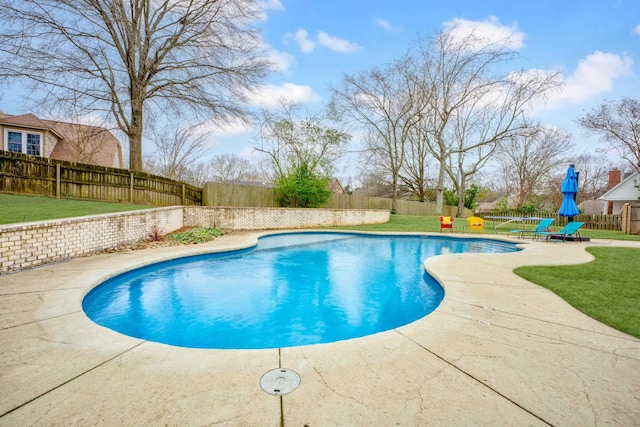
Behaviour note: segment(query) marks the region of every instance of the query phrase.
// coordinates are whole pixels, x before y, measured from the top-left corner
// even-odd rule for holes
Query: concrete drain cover
[[[260,383],[263,390],[268,393],[276,396],[285,395],[292,392],[299,386],[301,381],[298,373],[290,369],[282,368],[278,368],[267,372],[261,378]]]

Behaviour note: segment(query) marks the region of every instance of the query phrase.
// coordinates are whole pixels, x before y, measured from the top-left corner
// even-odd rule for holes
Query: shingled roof
[[[102,127],[56,121],[42,120],[33,114],[11,115],[0,113],[0,124],[50,132],[58,138],[57,142],[50,156],[55,159],[92,164],[102,166],[122,168],[123,164],[121,143],[108,129]]]

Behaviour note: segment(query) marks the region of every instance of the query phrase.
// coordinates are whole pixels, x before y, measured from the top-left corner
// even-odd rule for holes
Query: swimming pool
[[[277,348],[331,342],[364,336],[406,325],[432,312],[443,299],[444,292],[437,282],[424,271],[423,263],[426,258],[445,253],[480,252],[500,253],[518,250],[513,243],[479,239],[466,239],[436,236],[387,236],[322,232],[274,234],[260,238],[257,246],[251,249],[187,257],[159,263],[130,271],[105,281],[87,294],[83,301],[84,312],[96,323],[132,337],[178,346],[197,348],[242,349]]]

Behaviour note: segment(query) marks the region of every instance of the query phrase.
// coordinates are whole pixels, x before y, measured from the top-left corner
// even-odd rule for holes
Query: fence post
[[[631,204],[627,203],[622,206],[622,214],[621,212],[622,220],[621,228],[623,234],[631,234],[630,225],[630,205]]]
[[[60,164],[58,163],[56,163],[56,198],[59,199],[60,199],[61,189],[61,184],[60,179],[61,181],[60,175],[61,177]]]
[[[132,171],[130,174],[130,185],[129,202],[132,203],[133,203],[133,199],[134,183],[134,175]]]
[[[186,190],[184,182],[182,185],[182,204],[183,206],[187,203],[185,203],[186,195]]]

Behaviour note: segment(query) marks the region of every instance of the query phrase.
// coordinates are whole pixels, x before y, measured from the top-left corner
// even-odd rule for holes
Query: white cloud
[[[396,33],[402,31],[401,27],[397,26],[395,26],[388,21],[384,19],[380,18],[374,18],[374,24],[375,24],[381,28],[389,32]]]
[[[517,50],[524,47],[524,40],[525,34],[517,30],[517,25],[508,26],[500,24],[499,19],[494,16],[490,16],[486,21],[472,21],[461,18],[456,18],[443,24],[446,30],[451,30],[452,36],[456,39],[461,41],[466,37],[472,35],[488,43],[499,43],[510,49]]]
[[[321,100],[320,96],[309,86],[290,83],[286,83],[280,86],[270,85],[266,85],[259,87],[254,93],[248,94],[249,101],[252,105],[264,108],[272,108],[280,106],[279,101],[282,99],[295,103],[316,103]]]
[[[577,104],[588,100],[600,94],[611,91],[616,78],[627,76],[632,74],[632,67],[633,61],[629,55],[625,54],[615,54],[596,51],[579,62],[575,71],[564,80],[564,85],[561,91],[555,95],[552,95],[547,105],[547,109],[552,109],[557,107],[562,104]]]
[[[253,3],[251,7],[255,9],[257,17],[259,21],[266,21],[268,18],[267,10],[284,10],[284,8],[280,1],[281,0],[263,0],[265,1],[260,1]]]
[[[315,42],[314,42],[308,38],[308,32],[303,29],[298,29],[293,37],[297,41],[301,52],[308,53],[312,52],[315,48]]]
[[[344,53],[351,53],[361,48],[357,43],[352,43],[346,40],[331,36],[324,32],[319,32],[317,38],[318,44],[319,44],[331,50],[332,50]]]
[[[265,44],[263,47],[267,53],[270,61],[273,65],[273,67],[276,72],[283,73],[287,72],[292,65],[296,63],[296,60],[294,56],[286,52],[279,51],[274,48],[270,46]]]
[[[280,1],[281,0],[267,0],[263,1],[259,1],[258,4],[263,10],[284,10],[284,8]]]
[[[637,35],[640,35],[640,24],[639,24],[634,28],[633,33]]]
[[[232,119],[224,123],[221,123],[217,121],[208,121],[203,123],[198,126],[196,132],[199,134],[209,134],[213,139],[243,135],[252,132],[254,126],[237,119]]]
[[[332,36],[324,32],[319,31],[315,41],[309,37],[309,33],[304,29],[299,29],[293,34],[287,34],[284,39],[294,39],[297,43],[301,52],[304,53],[310,53],[314,51],[317,45],[319,45],[334,51],[345,53],[351,53],[361,48],[358,44],[350,42],[347,40]]]

